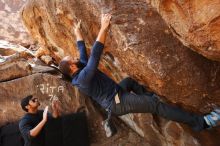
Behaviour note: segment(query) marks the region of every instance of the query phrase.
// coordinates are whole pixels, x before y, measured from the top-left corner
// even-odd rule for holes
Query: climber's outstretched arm
[[[74,33],[77,41],[83,41],[83,38],[80,30],[81,20],[79,22],[75,23],[74,22],[73,29]]]
[[[101,28],[99,32],[98,36],[96,40],[97,41],[101,42],[103,45],[105,42],[107,33],[110,22],[111,16],[111,14],[102,14],[101,19]]]
[[[79,50],[80,54],[80,62],[85,65],[87,64],[88,58],[87,56],[85,43],[84,41],[80,30],[81,20],[79,22],[75,23],[74,22],[73,29],[76,39],[77,43],[77,46]]]
[[[101,56],[102,53],[104,48],[104,44],[106,37],[109,25],[110,24],[111,14],[102,14],[101,19],[101,27],[97,38],[95,43],[94,44],[92,48],[91,54],[88,61],[87,65],[81,70],[78,76],[78,82],[79,82],[81,86],[87,86],[94,76],[97,70]]]

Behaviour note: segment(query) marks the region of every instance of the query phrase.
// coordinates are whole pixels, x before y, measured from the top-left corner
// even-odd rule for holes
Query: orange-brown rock
[[[96,37],[100,26],[99,22],[101,12],[111,12],[113,16],[109,36],[107,39],[105,51],[103,55],[100,68],[114,79],[118,81],[126,74],[147,85],[154,91],[164,97],[169,101],[177,104],[185,109],[199,113],[207,113],[212,105],[220,105],[219,95],[220,91],[220,63],[209,60],[186,47],[177,39],[173,35],[168,26],[156,10],[144,0],[139,0],[135,1],[131,0],[114,1],[104,0],[96,1],[82,0],[78,1],[58,0],[51,1],[47,0],[30,0],[24,7],[22,11],[22,17],[25,24],[35,41],[55,55],[61,58],[67,55],[77,56],[78,52],[75,45],[75,39],[72,33],[71,28],[74,20],[78,19],[82,19],[82,31],[89,51]],[[212,135],[220,135],[219,129],[212,131],[207,131],[200,133],[194,133],[187,128],[175,123],[162,120],[147,114],[134,114],[124,117],[124,121],[137,132],[145,138],[150,144],[155,146],[166,145],[211,145],[215,146],[220,144],[218,138]],[[61,59],[54,58],[57,62]]]
[[[200,54],[210,59],[220,61],[220,0],[187,0],[183,1],[175,0],[147,0],[147,2],[152,4],[155,7],[171,29],[173,33],[182,43],[195,51]]]

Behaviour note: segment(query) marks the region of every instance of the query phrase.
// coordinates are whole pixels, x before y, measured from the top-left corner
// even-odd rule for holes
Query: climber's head
[[[79,70],[81,64],[78,58],[74,58],[70,56],[67,56],[63,58],[59,64],[59,68],[61,72],[65,75],[70,77]]]
[[[40,104],[38,100],[38,98],[34,97],[31,95],[30,95],[26,97],[21,100],[21,106],[24,111],[28,112],[33,111],[31,112],[36,111],[37,111],[39,106],[40,106]]]

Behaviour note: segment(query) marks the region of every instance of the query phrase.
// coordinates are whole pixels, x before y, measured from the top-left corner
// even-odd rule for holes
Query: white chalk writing
[[[47,94],[52,98],[58,97],[56,95],[56,94],[61,93],[61,95],[64,91],[64,87],[62,86],[53,86],[49,84],[39,84],[41,85],[37,85],[37,89],[38,87],[40,91],[42,94]]]

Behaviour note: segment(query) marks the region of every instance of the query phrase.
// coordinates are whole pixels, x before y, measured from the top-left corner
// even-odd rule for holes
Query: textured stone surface
[[[0,55],[5,56],[9,56],[15,54],[16,52],[20,52],[28,50],[24,47],[13,43],[11,43],[9,42],[4,40],[0,40]]]
[[[27,45],[31,43],[33,43],[32,42],[25,28],[22,23],[19,11],[23,5],[26,1],[27,0],[0,0],[0,40],[7,40],[11,42],[15,42],[20,44]]]
[[[126,74],[142,82],[150,87],[155,92],[165,97],[168,101],[176,104],[188,110],[200,113],[207,113],[213,105],[220,105],[219,95],[220,91],[220,63],[209,60],[186,47],[177,39],[173,35],[166,23],[155,9],[149,5],[149,1],[141,0],[134,1],[130,0],[115,1],[111,0],[89,1],[88,0],[74,1],[63,0],[63,1],[56,0],[52,1],[46,0],[32,0],[27,3],[22,11],[22,17],[25,24],[35,41],[53,57],[58,63],[63,56],[69,54],[74,56],[79,55],[75,46],[75,39],[71,31],[72,24],[75,19],[82,19],[82,30],[87,44],[88,50],[91,48],[100,27],[99,21],[101,12],[111,12],[113,16],[109,36],[106,43],[105,53],[102,58],[100,68],[115,80],[118,81]],[[215,146],[220,145],[218,138],[212,135],[220,135],[219,129],[211,131],[207,131],[199,133],[194,133],[186,127],[175,123],[171,123],[165,120],[146,114],[135,114],[127,117],[128,124],[147,140],[150,144],[155,146],[166,145],[211,145]]]
[[[10,53],[6,53],[4,49],[0,50],[2,54],[4,51],[4,56],[8,58],[0,64],[0,107],[0,127],[8,122],[12,122],[17,121],[21,118],[24,113],[20,106],[20,102],[22,98],[28,95],[33,95],[39,98],[41,102],[41,109],[47,105],[50,105],[50,99],[52,96],[56,96],[60,99],[64,113],[69,113],[83,111],[87,112],[89,127],[89,134],[91,142],[91,146],[100,146],[125,145],[132,146],[135,144],[142,146],[149,146],[148,142],[133,131],[124,124],[118,119],[114,119],[118,130],[118,132],[115,136],[110,139],[106,138],[103,128],[101,124],[104,116],[99,109],[95,107],[90,99],[82,94],[78,92],[78,90],[72,86],[70,82],[63,81],[57,71],[47,66],[36,58],[34,58],[28,52],[25,53],[19,49],[14,48],[14,45],[4,45],[3,48],[7,48],[7,50],[13,50],[17,53],[12,54]],[[47,74],[48,72],[53,73],[53,75]]]
[[[1,74],[0,78],[0,82],[14,79],[29,75],[30,73],[31,75],[31,66],[25,61],[16,61],[18,62],[14,62],[5,64],[0,64],[0,74]]]
[[[129,1],[123,3],[124,1],[109,2],[105,1],[96,2],[92,1],[74,1],[70,3],[66,1],[61,2],[57,1],[45,1],[47,0],[37,1],[32,0],[26,5],[23,11],[23,18],[26,25],[34,38],[44,47],[51,49],[58,55],[62,57],[68,54],[76,55],[77,53],[75,46],[74,38],[71,32],[72,17],[76,17],[83,20],[82,28],[89,48],[91,48],[92,43],[95,39],[99,26],[98,20],[101,10],[95,8],[101,7],[103,11],[111,11],[113,15],[110,37],[108,38],[104,56],[103,57],[102,65],[109,66],[106,70],[115,77],[115,74],[110,72],[113,63],[119,69],[147,84],[158,93],[165,96],[173,101],[184,103],[193,107],[200,107],[211,100],[215,100],[219,91],[219,79],[220,64],[217,62],[210,61],[189,50],[173,37],[168,28],[157,12],[144,2],[140,1],[135,2]],[[87,9],[88,12],[80,11],[73,11],[79,9]],[[128,12],[134,12],[128,18]],[[191,100],[193,100],[193,106]],[[32,11],[34,6],[34,11]]]
[[[220,61],[220,0],[186,0],[182,1],[178,0],[147,0],[147,2],[152,4],[158,11],[164,19],[171,29],[174,35],[185,45],[189,47],[195,51],[210,59]]]
[[[60,100],[65,113],[77,112],[80,108],[87,112],[91,141],[91,146],[109,146],[121,144],[121,145],[132,146],[136,144],[143,146],[147,146],[148,142],[139,136],[133,131],[128,128],[122,123],[119,120],[115,119],[116,124],[118,129],[118,133],[110,139],[106,138],[104,131],[101,126],[102,118],[100,111],[95,108],[89,98],[84,96],[78,92],[78,90],[74,88],[71,84],[60,79],[60,77],[55,76],[47,74],[42,74],[39,73],[27,76],[14,80],[0,83],[0,91],[1,89],[0,96],[0,126],[5,124],[5,123],[19,120],[24,113],[20,106],[20,100],[24,97],[28,95],[33,94],[34,96],[39,98],[42,104],[41,108],[50,103],[50,97],[56,95]],[[127,138],[132,137],[129,139]]]

